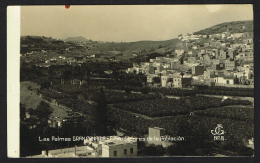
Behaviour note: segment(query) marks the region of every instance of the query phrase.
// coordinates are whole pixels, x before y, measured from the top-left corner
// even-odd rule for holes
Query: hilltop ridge
[[[66,41],[87,41],[89,40],[81,36],[77,36],[79,37],[68,37],[65,39],[63,40]]]
[[[227,29],[232,33],[252,32],[253,32],[253,20],[247,20],[245,21],[239,21],[227,22],[215,25],[211,27],[192,33],[195,35],[207,35],[219,33],[226,32],[227,30]]]

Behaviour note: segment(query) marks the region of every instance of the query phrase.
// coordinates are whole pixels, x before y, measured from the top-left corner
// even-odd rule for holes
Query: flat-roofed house
[[[228,70],[232,70],[236,69],[236,62],[234,61],[229,60],[225,60],[225,69]]]
[[[137,141],[131,141],[130,137],[129,140],[129,141],[120,140],[119,141],[120,137],[115,137],[112,139],[118,140],[116,141],[105,142],[103,143],[102,141],[102,157],[128,157],[137,156]],[[119,139],[116,139],[117,138]]]
[[[222,84],[233,84],[231,85],[235,84],[235,77],[232,77],[229,76],[225,77],[215,77],[214,81],[215,79],[215,83]]]
[[[183,54],[184,53],[184,49],[175,49],[175,53],[177,54],[177,57]]]
[[[196,76],[201,75],[204,73],[204,66],[193,66],[192,69],[192,75]]]

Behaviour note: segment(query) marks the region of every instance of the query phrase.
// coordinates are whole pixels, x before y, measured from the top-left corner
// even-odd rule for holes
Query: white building
[[[28,158],[39,158],[46,157],[51,158],[49,157],[62,158],[66,158],[83,157],[96,157],[95,154],[94,149],[87,146],[83,146],[77,147],[75,145],[75,147],[59,149],[50,150],[48,151],[44,150],[43,149],[42,154],[30,156],[25,156]]]
[[[183,86],[190,85],[191,79],[191,75],[187,75],[185,74],[182,79],[181,75],[178,73],[173,73],[175,74],[170,74],[167,76],[161,76],[161,86],[163,87],[167,87],[182,88]]]
[[[148,135],[149,142],[147,139],[147,142],[148,144],[161,145],[164,147],[168,147],[168,146],[172,145],[172,144],[174,140],[168,139],[171,137],[168,135],[166,135],[165,130],[164,128],[154,127],[149,127],[148,131],[149,133],[149,137]],[[182,137],[181,137],[177,139],[182,139]],[[166,140],[166,141],[164,140],[165,138]]]
[[[234,38],[238,38],[243,36],[243,33],[234,33],[230,35],[232,36],[230,37]]]
[[[177,57],[183,54],[184,53],[184,49],[176,49],[175,52],[177,55]]]
[[[111,142],[107,142],[102,144],[102,157],[126,157],[137,156],[137,142],[135,141],[116,141]]]
[[[128,157],[137,156],[137,142],[136,138],[131,137],[127,137],[111,136],[112,137],[107,137],[107,139],[103,140],[93,141],[93,139],[88,139],[84,140],[84,144],[89,145],[95,149],[98,153],[100,158],[101,157]]]
[[[234,78],[235,79],[234,77],[217,77],[214,79],[215,83],[222,84],[231,84],[231,85],[235,84]]]

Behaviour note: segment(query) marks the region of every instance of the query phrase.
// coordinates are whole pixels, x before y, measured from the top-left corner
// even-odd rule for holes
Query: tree
[[[153,79],[154,83],[160,83],[161,81],[160,77],[154,77]]]
[[[145,147],[144,150],[144,155],[147,156],[163,156],[165,153],[165,149],[160,145],[156,146],[150,145],[152,146]]]
[[[105,95],[103,88],[102,86],[100,90],[97,94],[96,94],[91,97],[91,101],[94,101],[96,104],[94,108],[93,106],[92,115],[92,119],[94,123],[92,124],[94,125],[92,129],[94,134],[98,136],[106,136],[109,134],[108,131],[108,126],[107,107],[107,103]]]
[[[167,146],[166,153],[168,156],[184,156],[186,152],[185,151],[185,146],[183,144],[185,143],[181,142],[176,142],[175,144],[171,145],[168,147]]]
[[[30,155],[34,155],[39,154],[41,150],[40,148],[39,139],[38,141],[39,134],[37,133],[35,128],[30,128],[37,124],[37,118],[33,116],[32,116],[29,118],[25,119],[26,117],[26,109],[24,105],[20,103],[20,143],[20,156],[22,157]],[[34,110],[30,108],[28,111],[32,115]]]
[[[64,72],[63,75],[65,80],[67,80],[71,79],[72,75],[72,72],[69,70],[68,70]]]
[[[49,68],[48,73],[51,75],[53,75],[53,69],[51,68]]]
[[[119,76],[119,71],[118,73],[119,68],[117,64],[112,70],[113,70],[112,77],[113,75],[114,80],[118,80]]]
[[[34,129],[30,129],[29,125],[31,124],[27,123],[23,123],[21,119],[20,128],[20,156],[23,157],[31,155],[35,155],[40,153],[41,149],[40,148],[39,140],[37,140],[39,136],[35,131]]]
[[[83,80],[84,76],[85,76],[84,72],[81,67],[77,66],[78,67],[75,67],[74,73],[73,73],[75,78],[78,78],[79,80]]]
[[[125,89],[124,87],[124,90],[128,95],[130,92],[132,90],[126,87]]]
[[[145,88],[140,89],[140,92],[143,94],[148,94],[149,92],[149,88],[147,87],[143,87]]]
[[[50,115],[52,114],[53,110],[50,106],[49,103],[42,101],[41,101],[36,108],[34,113],[37,117],[39,120],[48,120]]]
[[[45,81],[41,84],[41,88],[39,89],[49,88],[51,85],[51,83],[47,81]]]
[[[254,152],[255,151],[251,148],[243,146],[240,146],[237,150],[238,155],[241,156],[253,156]]]

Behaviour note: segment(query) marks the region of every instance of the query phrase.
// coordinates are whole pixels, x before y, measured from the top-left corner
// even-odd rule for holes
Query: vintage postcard
[[[8,157],[43,158],[62,158],[66,157],[79,158],[111,158],[115,157],[128,158],[194,156],[209,157],[254,156],[254,35],[253,4],[229,4],[227,5],[112,5],[78,6],[74,5],[46,6],[26,6],[8,7],[8,84]],[[18,48],[13,48],[15,42]],[[15,22],[19,25],[10,24]]]

